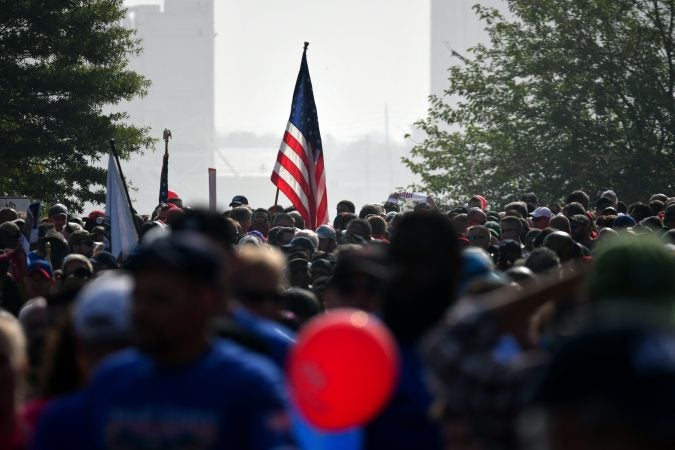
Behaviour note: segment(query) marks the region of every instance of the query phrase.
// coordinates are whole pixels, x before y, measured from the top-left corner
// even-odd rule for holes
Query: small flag
[[[283,192],[303,218],[307,228],[314,230],[320,225],[328,222],[326,183],[323,154],[317,113],[306,56],[308,43],[305,43],[299,74],[296,82],[290,116],[278,154],[271,180],[281,192]]]
[[[159,204],[167,203],[169,198],[168,181],[168,165],[169,161],[168,142],[172,137],[170,130],[166,129],[163,132],[163,139],[165,142],[165,152],[163,158],[160,181],[159,200]]]
[[[111,152],[109,159],[107,179],[106,202],[105,212],[108,229],[109,250],[116,258],[124,259],[138,243],[138,235],[134,219],[119,168],[114,157]]]

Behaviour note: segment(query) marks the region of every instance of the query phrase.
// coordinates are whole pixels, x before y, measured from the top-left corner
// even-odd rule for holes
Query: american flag
[[[314,229],[328,221],[326,183],[322,145],[317,114],[306,57],[307,43],[305,43],[299,74],[296,82],[290,116],[279,151],[271,179],[280,191],[284,193],[304,219],[307,228]]]
[[[160,182],[159,199],[160,204],[168,202],[168,163],[169,157],[168,153],[164,153],[163,162],[161,172]]]

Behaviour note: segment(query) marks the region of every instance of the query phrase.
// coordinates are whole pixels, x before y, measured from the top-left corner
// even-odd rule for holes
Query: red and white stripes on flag
[[[290,201],[306,222],[306,228],[315,229],[320,225],[328,222],[328,216],[325,173],[324,169],[323,152],[319,152],[318,157],[315,162],[314,152],[302,134],[293,124],[289,122],[280,147],[271,180]]]
[[[306,57],[307,42],[305,44],[301,65],[294,91],[290,117],[280,147],[271,180],[290,201],[303,218],[307,228],[314,230],[319,226],[328,222],[326,183],[322,145],[319,128],[318,119]]]

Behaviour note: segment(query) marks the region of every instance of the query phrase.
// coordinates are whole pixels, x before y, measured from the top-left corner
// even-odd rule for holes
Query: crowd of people
[[[60,203],[50,206],[33,239],[26,215],[6,207],[0,213],[0,449],[255,449],[328,448],[341,433],[326,433],[309,445],[298,434],[299,413],[290,402],[285,368],[298,334],[309,321],[336,308],[356,308],[378,317],[396,339],[400,366],[396,388],[383,411],[358,427],[358,449],[675,449],[675,198],[659,193],[626,206],[612,189],[592,195],[577,190],[560,203],[543,204],[530,192],[498,209],[480,194],[453,208],[442,208],[424,194],[394,193],[385,202],[357,207],[347,199],[338,203],[332,223],[308,230],[301,215],[291,207],[253,208],[244,195],[236,195],[223,214],[188,207],[175,192],[149,216],[136,215],[139,243],[129,254],[111,255],[105,212],[96,210],[81,218]]]

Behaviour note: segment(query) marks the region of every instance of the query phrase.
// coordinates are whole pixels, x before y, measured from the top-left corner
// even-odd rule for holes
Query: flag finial
[[[309,43],[310,42],[304,42],[304,46],[303,51],[306,51],[308,47]]]

